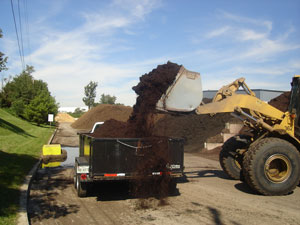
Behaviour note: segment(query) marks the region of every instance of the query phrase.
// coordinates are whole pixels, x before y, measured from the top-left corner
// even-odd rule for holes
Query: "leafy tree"
[[[11,107],[13,103],[13,102],[22,100],[21,101],[25,104],[23,105],[28,105],[30,102],[35,96],[39,90],[34,90],[35,86],[40,87],[41,85],[36,85],[33,83],[40,83],[43,81],[35,81],[32,75],[31,75],[34,71],[33,67],[27,65],[25,70],[23,70],[21,74],[13,78],[13,80],[7,83],[3,89],[2,92],[2,106],[7,107]],[[47,85],[48,84],[44,83],[43,87],[48,91]]]
[[[111,96],[108,94],[109,95],[102,94],[100,100],[100,104],[115,104],[116,98],[115,96]]]
[[[57,114],[58,110],[58,105],[55,100],[55,98],[50,95],[50,93],[44,90],[44,91],[39,92],[39,94],[35,96],[33,100],[28,104],[30,105],[25,106],[24,115],[24,117],[28,120],[36,123],[39,125],[45,123],[47,123],[48,118],[48,114]]]
[[[4,70],[7,70],[6,64],[7,62],[7,57],[4,57],[4,55],[0,50],[0,72]],[[2,29],[0,29],[0,38],[4,37],[3,36],[2,33]]]
[[[16,114],[18,116],[23,117],[24,109],[25,109],[25,105],[22,99],[18,99],[16,100],[12,103],[11,108],[15,115]]]
[[[75,118],[79,118],[80,117],[84,114],[86,110],[84,109],[76,108],[74,112],[68,112],[68,114]]]
[[[84,91],[85,97],[82,99],[86,106],[88,106],[88,110],[89,109],[95,105],[96,91],[96,87],[97,89],[98,83],[96,82],[90,81],[90,83],[86,86],[84,87]]]
[[[5,55],[0,51],[0,72],[9,69],[6,66],[7,60],[8,58],[3,56]],[[2,83],[1,88],[2,89],[4,85],[4,81],[3,76],[2,74],[1,85]],[[2,38],[3,37],[1,28],[0,30],[0,38]],[[0,102],[1,100],[1,96],[2,96],[0,92]]]

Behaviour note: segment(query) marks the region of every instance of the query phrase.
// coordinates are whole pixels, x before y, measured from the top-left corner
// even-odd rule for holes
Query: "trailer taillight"
[[[81,174],[81,180],[86,180],[87,179],[87,175],[85,174]]]

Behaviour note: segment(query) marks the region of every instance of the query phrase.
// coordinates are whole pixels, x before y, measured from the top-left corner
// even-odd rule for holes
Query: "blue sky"
[[[130,105],[134,105],[136,96],[131,87],[137,84],[141,75],[149,72],[158,65],[170,61],[184,65],[187,69],[201,73],[204,90],[217,89],[241,76],[245,77],[248,85],[253,89],[259,88],[281,90],[289,90],[292,76],[300,73],[300,0],[257,0],[247,1],[229,0],[225,1],[175,0],[113,0],[109,1],[55,0],[48,1],[36,0],[19,0],[20,4],[25,63],[34,66],[37,71],[32,75],[37,79],[41,79],[48,83],[49,89],[61,106],[84,106],[82,100],[84,86],[91,81],[98,81],[97,102],[102,93],[115,95],[118,102]],[[8,56],[8,71],[2,72],[1,76],[18,75],[22,70],[10,4],[10,0],[0,0],[0,26],[4,36],[0,41],[0,50]],[[13,0],[15,12],[18,20],[18,0]],[[26,1],[27,3],[28,23],[26,23],[24,12]]]

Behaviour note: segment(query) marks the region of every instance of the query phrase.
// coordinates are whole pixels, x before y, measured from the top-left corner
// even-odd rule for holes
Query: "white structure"
[[[61,112],[74,112],[76,108],[80,108],[81,110],[88,111],[88,107],[86,106],[84,107],[59,107],[58,111]]]
[[[263,101],[267,102],[274,98],[275,98],[282,94],[284,91],[273,90],[261,89],[251,89],[255,94],[257,98],[261,99]],[[203,91],[203,98],[213,98],[217,92],[217,90],[207,90]],[[245,94],[246,93],[242,90],[239,90],[235,93],[241,94]]]

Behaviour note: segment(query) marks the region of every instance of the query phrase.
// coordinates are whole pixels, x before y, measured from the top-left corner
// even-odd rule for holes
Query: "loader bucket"
[[[165,94],[163,94],[159,100],[156,105],[156,109],[163,111],[189,112],[195,110],[200,104],[202,100],[203,96],[201,78],[200,73],[190,71],[186,70],[182,65],[172,85],[170,85]]]

